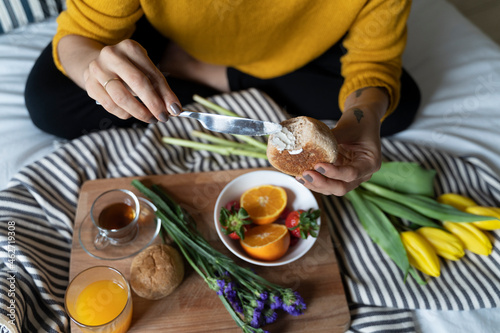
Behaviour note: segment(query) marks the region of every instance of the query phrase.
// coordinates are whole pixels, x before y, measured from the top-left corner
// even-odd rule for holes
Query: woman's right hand
[[[89,96],[99,102],[107,111],[121,119],[126,119],[134,117],[145,122],[152,123],[158,120],[164,122],[168,120],[169,115],[176,115],[181,112],[181,106],[179,100],[170,88],[164,76],[148,57],[145,49],[138,42],[128,39],[115,45],[103,47],[98,54],[88,65],[83,74],[84,86]]]

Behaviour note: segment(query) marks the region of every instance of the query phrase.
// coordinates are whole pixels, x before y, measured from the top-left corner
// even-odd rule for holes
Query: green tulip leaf
[[[429,170],[422,168],[419,164],[412,162],[390,161],[392,162],[383,162],[380,169],[373,174],[369,182],[385,187],[392,190],[407,194],[417,194],[432,197],[434,196],[434,178],[436,174],[435,170]]]
[[[410,269],[409,260],[398,231],[384,213],[375,204],[370,201],[366,200],[359,194],[359,190],[355,189],[347,193],[345,196],[351,203],[364,229],[372,240],[375,243],[388,255],[403,272],[405,281]]]

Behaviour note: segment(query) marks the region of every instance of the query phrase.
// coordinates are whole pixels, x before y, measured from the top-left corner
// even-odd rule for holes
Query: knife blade
[[[280,124],[272,122],[256,120],[245,118],[198,112],[185,110],[179,114],[178,117],[190,118],[199,121],[203,127],[211,131],[229,134],[245,135],[250,136],[258,136],[267,135],[281,131],[282,127]]]

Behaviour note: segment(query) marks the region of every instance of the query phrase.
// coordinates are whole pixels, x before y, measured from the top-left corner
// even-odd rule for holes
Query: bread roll
[[[283,127],[282,131],[270,135],[267,148],[267,156],[271,164],[280,171],[293,176],[300,176],[305,170],[313,170],[315,165],[321,162],[332,163],[336,160],[337,154],[337,144],[336,140],[328,126],[320,121],[309,117],[301,116],[286,120],[281,123]]]
[[[179,286],[183,279],[184,275],[184,264],[181,256],[175,248],[165,244],[159,244],[150,246],[138,254],[133,260],[131,265],[130,280],[131,287],[138,296],[148,299],[155,300],[162,298],[170,294]]]

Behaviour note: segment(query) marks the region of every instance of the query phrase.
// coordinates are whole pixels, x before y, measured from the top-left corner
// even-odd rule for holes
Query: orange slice
[[[245,238],[239,241],[242,247],[252,258],[268,261],[276,260],[282,257],[288,250],[290,243],[290,235],[286,226],[279,224],[269,224],[252,227],[245,235]]]
[[[250,189],[243,193],[240,199],[240,204],[248,213],[253,222],[258,225],[268,224],[277,220],[285,208],[287,203],[287,198],[286,191],[281,187],[270,185],[262,185]]]

